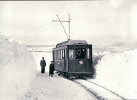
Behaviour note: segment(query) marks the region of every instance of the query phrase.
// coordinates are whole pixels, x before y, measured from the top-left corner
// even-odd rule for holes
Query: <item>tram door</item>
[[[69,58],[68,65],[68,72],[75,72],[76,68],[75,70],[75,49],[73,48],[71,49],[69,49],[69,56],[68,60]]]
[[[86,56],[86,49],[84,48],[76,48],[75,57],[76,55],[76,67],[75,65],[76,69],[75,71],[78,72],[85,72],[85,68],[86,64],[85,66],[86,58],[85,60]]]

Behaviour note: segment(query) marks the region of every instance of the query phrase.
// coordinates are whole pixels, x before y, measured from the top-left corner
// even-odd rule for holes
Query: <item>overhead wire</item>
[[[50,23],[52,22],[48,23],[44,25],[41,26],[41,27],[29,32],[26,33],[35,33],[41,31],[42,29],[43,27],[43,29],[48,27],[52,24]]]

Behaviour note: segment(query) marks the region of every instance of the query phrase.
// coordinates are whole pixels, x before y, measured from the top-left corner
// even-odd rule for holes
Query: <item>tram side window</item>
[[[60,50],[60,55],[61,61],[63,59],[62,52],[64,51]]]
[[[53,60],[57,59],[55,58],[56,56],[55,55],[55,51],[53,51]]]
[[[90,49],[88,48],[87,47],[86,58],[88,59],[92,58],[91,57]]]
[[[64,48],[62,51],[62,59],[64,59]]]
[[[58,60],[60,59],[60,50],[57,50],[55,53],[55,59]]]
[[[85,59],[86,53],[84,47],[83,49],[79,48],[77,49],[76,50],[76,59]]]
[[[74,60],[74,49],[69,49],[69,58],[70,60]]]
[[[60,50],[61,54],[60,57],[61,55],[61,60],[65,59],[64,58],[64,49],[62,49]]]
[[[66,53],[67,55],[67,50],[65,48],[64,50],[64,59],[67,59]]]
[[[61,56],[61,52],[62,51],[58,50],[58,60],[60,60]]]
[[[61,50],[56,50],[54,54],[54,56],[56,60],[60,60],[64,59],[64,50],[63,49]]]
[[[55,54],[55,60],[57,60],[58,56],[57,58],[58,54],[57,55],[58,52],[56,50],[54,56]]]

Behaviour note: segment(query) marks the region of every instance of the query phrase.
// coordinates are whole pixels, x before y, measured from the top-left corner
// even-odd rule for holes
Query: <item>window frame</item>
[[[68,59],[71,60],[75,60],[75,48],[72,48],[68,50]],[[70,50],[73,50],[72,56],[73,54],[72,58],[73,57],[72,59],[70,56]]]

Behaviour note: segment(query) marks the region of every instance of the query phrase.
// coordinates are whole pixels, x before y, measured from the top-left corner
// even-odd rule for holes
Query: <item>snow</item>
[[[119,47],[115,47],[116,48],[115,49],[111,49],[111,51],[107,49],[99,52],[95,52],[94,55],[94,64],[96,64],[96,78],[91,80],[92,79],[89,79],[90,81],[95,82],[113,91],[127,99],[137,99],[137,77],[136,79],[137,73],[137,66],[136,68],[137,63],[136,58],[137,60],[137,49],[119,49]],[[114,46],[111,47],[115,48],[114,47]]]
[[[8,39],[5,37],[0,35],[0,99],[3,100],[15,100],[19,99],[26,93],[30,86],[30,83],[35,79],[36,75],[36,66],[35,61],[32,54],[30,53],[24,45],[20,43],[20,44],[16,41],[12,39]]]
[[[56,75],[54,77],[50,77],[49,78],[48,73],[44,74],[42,74],[38,72],[37,73],[37,77],[35,81],[34,82],[33,81],[30,89],[26,95],[20,100],[97,100],[96,98],[83,88],[79,85],[69,80]]]
[[[119,96],[115,95],[109,91],[104,89],[105,88],[100,88],[100,87],[94,84],[91,84],[91,83],[84,80],[77,80],[75,81],[85,87],[91,91],[92,91],[92,94],[93,92],[96,96],[97,97],[101,100],[121,100],[121,98]]]

